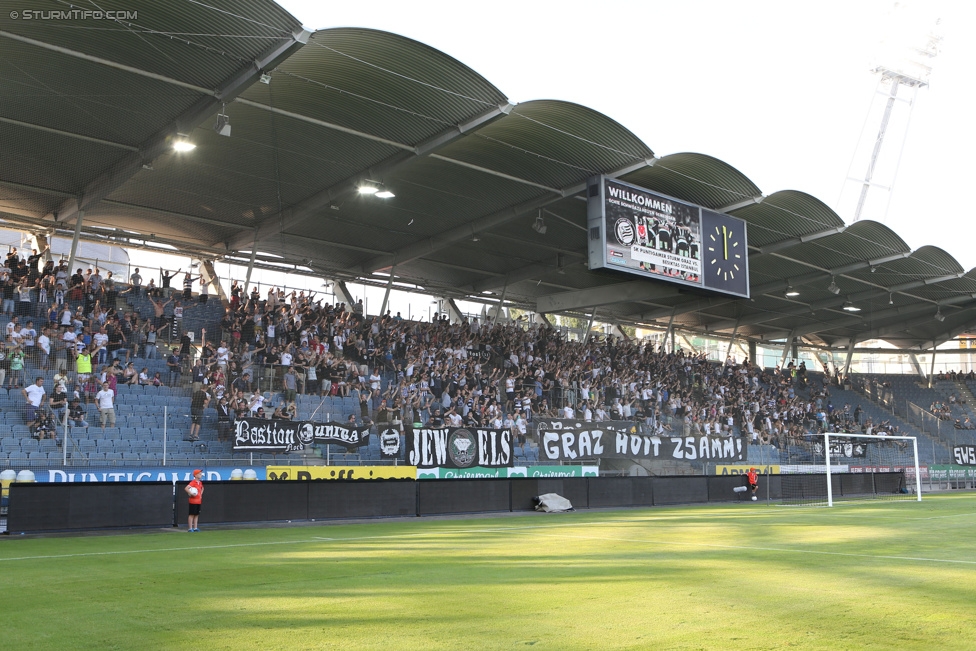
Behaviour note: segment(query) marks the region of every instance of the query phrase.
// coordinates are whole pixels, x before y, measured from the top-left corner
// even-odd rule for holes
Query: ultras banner
[[[313,443],[342,445],[348,448],[354,448],[367,444],[369,435],[369,427],[351,427],[337,422],[319,423],[304,421],[268,420],[253,418],[245,418],[237,420],[234,445],[234,451],[290,452],[302,450]]]
[[[409,465],[425,468],[439,467],[456,468],[467,468],[478,466],[485,468],[504,467],[512,467],[514,462],[512,434],[510,430],[498,430],[475,428],[445,428],[441,429],[408,429],[406,433],[406,460]]]
[[[572,461],[583,458],[665,459],[690,461],[701,460],[745,461],[747,457],[747,447],[741,438],[694,436],[681,437],[653,436],[642,434],[634,422],[621,421],[583,422],[573,420],[547,420],[540,422],[537,433],[541,459],[548,461]]]

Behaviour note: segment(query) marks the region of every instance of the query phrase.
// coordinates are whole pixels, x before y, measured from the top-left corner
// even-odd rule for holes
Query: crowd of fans
[[[191,386],[192,437],[199,437],[200,416],[207,407],[217,408],[219,437],[227,440],[233,420],[242,417],[297,419],[297,395],[352,397],[360,406],[358,421],[396,425],[405,421],[431,426],[486,426],[512,429],[520,443],[538,419],[627,420],[642,422],[646,432],[745,437],[756,443],[802,442],[814,430],[849,431],[894,430],[888,423],[861,422],[861,410],[833,406],[827,380],[811,387],[803,362],[767,372],[747,361],[716,364],[697,354],[668,352],[647,342],[594,336],[585,341],[570,340],[559,331],[539,325],[455,322],[441,316],[430,323],[407,321],[398,315],[365,316],[361,304],[328,304],[309,293],[270,289],[263,297],[256,288],[248,296],[235,280],[217,337],[202,328],[198,342],[180,328],[184,312],[207,300],[206,281],[185,272],[182,295],[174,293],[173,280],[180,272],[163,271],[159,288],[152,279],[144,286],[138,268],[122,286],[95,268],[68,276],[66,262],[38,265],[43,256],[35,251],[24,261],[13,251],[0,274],[4,289],[4,311],[11,307],[0,378],[11,389],[25,389],[29,421],[43,437],[50,418],[87,427],[82,403],[97,405],[103,426],[115,424],[111,401],[119,384]],[[142,320],[137,313],[116,308],[119,291],[148,296],[155,313]],[[55,370],[55,385],[50,395],[23,387],[32,370]],[[132,361],[159,357],[166,359],[166,377]],[[162,349],[161,333],[169,327],[179,334],[177,347]],[[7,303],[7,291],[28,286],[28,298]],[[194,302],[193,289],[198,280],[202,289]]]

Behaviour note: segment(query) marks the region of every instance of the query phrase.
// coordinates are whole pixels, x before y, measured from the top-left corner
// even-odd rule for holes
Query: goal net
[[[917,479],[919,471],[916,437],[866,435],[842,433],[815,434],[803,441],[788,444],[780,451],[781,465],[782,504],[832,506],[836,503],[877,500],[921,500],[921,487]]]

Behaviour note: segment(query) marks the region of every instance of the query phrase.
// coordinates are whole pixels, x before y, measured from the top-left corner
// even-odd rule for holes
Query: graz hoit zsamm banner
[[[300,451],[313,443],[342,445],[348,448],[355,448],[368,443],[369,427],[351,427],[337,422],[319,423],[304,421],[268,420],[253,418],[243,418],[236,422],[234,446],[235,451],[250,451],[281,452]]]
[[[647,436],[639,433],[634,423],[619,421],[583,423],[571,420],[553,420],[540,423],[538,431],[540,458],[549,461],[571,461],[583,458],[661,459],[692,461],[700,460],[745,461],[747,457],[747,449],[741,438],[710,437],[702,436],[672,437]]]
[[[513,466],[514,461],[512,437],[511,431],[474,428],[444,428],[442,429],[414,429],[406,431],[406,460],[409,465],[425,468],[439,467],[464,468],[479,466],[484,468]]]

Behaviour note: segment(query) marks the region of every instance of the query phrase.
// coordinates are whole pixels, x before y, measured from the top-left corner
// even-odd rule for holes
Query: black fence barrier
[[[15,483],[11,485],[7,524],[8,532],[35,532],[85,529],[171,526],[174,520],[174,484],[167,482],[135,482],[129,483],[109,482],[89,483]]]
[[[742,497],[732,489],[743,484],[740,476],[681,476],[677,477],[602,477],[412,480],[223,481],[206,483],[201,518],[203,524],[343,519],[434,515],[439,514],[531,511],[535,506],[534,497],[554,492],[568,499],[576,509],[651,506],[736,501]],[[10,533],[68,530],[186,525],[188,504],[182,483],[152,482],[11,484],[7,528]],[[832,485],[835,496],[897,492],[905,487],[903,473],[834,474]],[[824,475],[774,475],[760,477],[759,499],[781,499],[784,487],[792,494],[827,495]]]
[[[417,515],[416,481],[409,479],[390,479],[386,480],[337,480],[300,482],[308,487],[308,519],[374,518],[379,517],[413,516]]]
[[[428,515],[462,513],[508,512],[512,510],[510,483],[506,480],[488,479],[425,480],[416,482],[417,498],[417,515]]]

